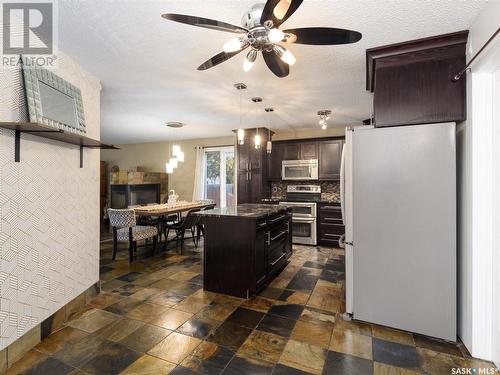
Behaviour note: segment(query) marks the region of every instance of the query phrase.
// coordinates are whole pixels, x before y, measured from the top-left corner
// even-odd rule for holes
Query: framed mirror
[[[82,97],[80,89],[48,70],[37,66],[28,66],[22,58],[24,84],[30,121],[50,126],[65,131],[76,133],[85,134],[86,130]]]

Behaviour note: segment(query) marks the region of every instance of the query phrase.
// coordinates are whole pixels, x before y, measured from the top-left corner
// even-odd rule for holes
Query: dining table
[[[183,212],[187,212],[191,210],[200,210],[209,207],[214,206],[215,202],[212,200],[201,200],[199,201],[179,201],[174,204],[153,204],[133,207],[136,217],[146,219],[159,218],[161,223],[167,217],[175,214],[179,215],[179,220],[181,220],[181,216]],[[168,242],[168,238],[167,237],[163,243],[163,248],[165,248]],[[160,244],[161,240],[162,236],[160,234]]]
[[[133,207],[133,208],[137,217],[149,217],[166,216],[189,211],[193,209],[201,209],[212,206],[216,203],[210,200],[202,200],[200,201],[178,201],[175,205],[167,204],[168,203]]]

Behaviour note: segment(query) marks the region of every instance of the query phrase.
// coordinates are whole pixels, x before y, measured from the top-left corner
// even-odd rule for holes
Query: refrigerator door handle
[[[346,225],[345,210],[345,158],[346,148],[345,143],[343,146],[341,159],[340,180],[340,191],[341,205],[341,209],[342,219],[344,226]]]

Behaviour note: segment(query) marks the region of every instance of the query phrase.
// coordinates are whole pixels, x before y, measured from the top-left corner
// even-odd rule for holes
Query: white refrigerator
[[[346,129],[346,141],[343,154],[341,177],[341,191],[346,247],[346,310],[356,320],[364,321],[452,341],[456,341],[456,178],[455,123],[433,124],[384,128],[362,127]]]

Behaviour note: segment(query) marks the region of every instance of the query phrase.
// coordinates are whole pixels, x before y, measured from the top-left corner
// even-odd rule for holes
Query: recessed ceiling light
[[[167,122],[167,124],[166,125],[171,128],[181,128],[185,126],[185,124],[180,122]]]

